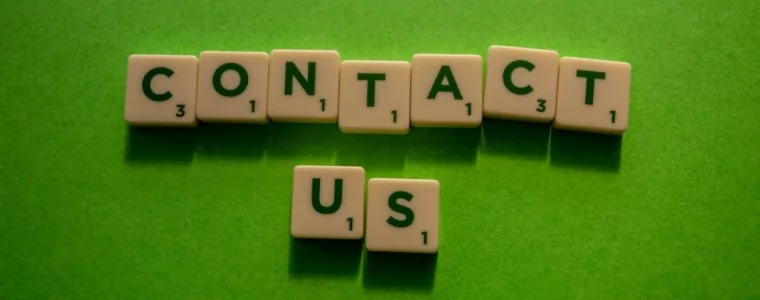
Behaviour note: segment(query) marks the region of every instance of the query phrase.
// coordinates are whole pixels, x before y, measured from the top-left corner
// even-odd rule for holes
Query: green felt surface
[[[760,2],[747,0],[523,1],[504,0],[266,1],[145,1],[62,1],[0,1],[0,299],[397,299],[426,297],[452,299],[760,299],[760,47]],[[342,135],[335,125],[270,124],[265,126],[201,126],[192,130],[130,130],[122,118],[127,56],[134,53],[197,54],[203,50],[337,49],[344,59],[410,59],[414,53],[484,53],[491,44],[556,49],[561,55],[627,61],[633,65],[630,130],[621,138],[553,131],[548,126],[488,120],[478,130],[416,129],[407,136]],[[438,256],[364,255],[361,243],[293,242],[288,235],[292,168],[298,164],[357,164],[366,167],[368,177],[437,178],[441,183],[441,244]]]

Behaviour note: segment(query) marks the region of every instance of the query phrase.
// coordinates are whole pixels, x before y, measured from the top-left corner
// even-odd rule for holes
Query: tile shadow
[[[127,134],[127,148],[125,152],[125,161],[129,164],[189,164],[193,161],[196,145],[196,128],[163,128],[135,127],[129,126]]]
[[[323,276],[338,277],[355,277],[359,275],[359,271],[363,246],[363,240],[308,239],[296,239],[291,237],[289,267],[289,275],[292,277],[319,277]]]
[[[343,134],[338,147],[337,165],[350,165],[361,166],[367,169],[379,170],[384,171],[390,170],[392,171],[403,170],[406,158],[409,140],[406,135],[357,134]]]
[[[437,262],[437,254],[395,253],[365,251],[365,265],[363,271],[363,284],[366,289],[394,289],[413,290],[427,292],[432,292],[435,280],[435,273]]]
[[[556,129],[552,128],[550,142],[550,165],[590,169],[609,172],[618,172],[620,167],[620,162],[622,143],[622,136],[597,134],[582,132],[576,132]]]
[[[551,125],[547,124],[515,121],[498,119],[484,119],[483,126],[483,148],[481,149],[484,153],[500,155],[517,156],[532,159],[545,161],[548,156]]]
[[[280,159],[286,159],[305,156],[316,157],[332,157],[335,153],[339,144],[343,137],[336,124],[306,123],[283,123],[271,122],[266,125],[267,136],[266,143],[267,150],[266,154],[267,158]]]
[[[197,129],[198,141],[197,151],[199,155],[215,158],[262,160],[264,156],[266,147],[268,132],[268,124],[208,124],[204,123],[199,125]]]
[[[476,160],[478,148],[481,138],[480,127],[474,128],[443,128],[413,127],[407,137],[409,141],[408,146],[409,160],[427,163],[446,164],[474,164]]]

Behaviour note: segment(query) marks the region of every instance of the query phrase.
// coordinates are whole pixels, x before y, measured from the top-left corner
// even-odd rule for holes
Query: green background
[[[480,299],[760,299],[760,58],[760,2],[748,0],[524,1],[486,0],[470,1],[420,0],[348,1],[180,1],[64,1],[21,0],[0,2],[0,299],[279,299],[432,298]],[[550,130],[548,125],[488,120],[478,129],[416,129],[404,136],[342,135],[336,126],[274,123],[265,126],[205,125],[189,130],[130,130],[123,119],[126,66],[129,54],[197,54],[204,50],[337,49],[343,59],[379,59],[410,60],[413,53],[485,53],[491,44],[554,49],[562,55],[625,61],[633,65],[629,131],[621,138]],[[441,249],[437,256],[363,254],[361,243],[295,242],[288,237],[292,168],[298,164],[364,165],[368,177],[434,178],[441,182]]]

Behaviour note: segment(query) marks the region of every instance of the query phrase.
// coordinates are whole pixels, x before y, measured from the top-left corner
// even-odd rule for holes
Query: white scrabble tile
[[[342,132],[353,133],[405,133],[409,132],[410,104],[410,63],[403,61],[349,61],[342,62],[340,80],[339,128]]]
[[[216,122],[264,123],[268,122],[267,113],[267,99],[269,60],[269,55],[265,52],[239,52],[217,51],[203,51],[199,57],[198,80],[198,95],[196,116],[200,121]]]
[[[482,58],[478,55],[417,54],[412,58],[411,103],[411,123],[415,126],[469,127],[476,127],[480,125],[482,120]]]
[[[631,78],[631,67],[630,63],[569,57],[565,57],[560,60],[559,82],[556,117],[554,121],[554,128],[610,134],[621,134],[627,130],[629,121],[629,105]]]
[[[296,166],[294,169],[291,220],[291,233],[294,238],[359,239],[364,236],[364,199],[365,171],[362,167],[339,166]]]
[[[273,50],[270,56],[268,117],[274,121],[309,122],[337,122],[338,117],[339,93],[339,80],[340,58],[338,52],[326,50]]]
[[[484,99],[484,116],[491,117],[547,123],[554,119],[556,108],[557,81],[559,64],[559,54],[555,51],[502,46],[491,46],[488,52],[485,90]]]
[[[145,55],[135,54],[128,57],[128,66],[125,99],[125,121],[131,125],[142,126],[174,126],[191,127],[197,124],[195,113],[196,103],[196,89],[198,62],[196,56],[178,55]]]
[[[437,180],[411,179],[397,179],[371,178],[368,184],[366,247],[369,251],[397,252],[436,253],[439,247],[439,216],[440,186]]]

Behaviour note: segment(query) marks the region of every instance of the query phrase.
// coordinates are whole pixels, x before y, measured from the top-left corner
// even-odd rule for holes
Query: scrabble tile
[[[630,63],[568,57],[563,57],[560,62],[558,96],[556,117],[554,123],[554,128],[610,134],[621,134],[627,130],[629,118],[629,106],[631,75],[631,67]]]
[[[500,46],[491,46],[488,52],[485,90],[484,99],[484,116],[490,117],[547,123],[554,119],[556,108],[556,97],[559,62],[559,56],[556,51]]]
[[[364,236],[364,200],[365,170],[360,167],[338,166],[296,166],[294,169],[291,220],[291,233],[294,238],[359,239]]]
[[[369,180],[368,186],[366,248],[371,251],[394,252],[433,253],[438,252],[439,244],[439,216],[440,186],[438,181],[434,180],[412,179],[394,179],[374,178]]]
[[[125,99],[125,121],[131,125],[140,126],[170,126],[191,127],[197,124],[195,113],[196,103],[196,88],[198,61],[196,57],[183,55],[145,55],[135,54],[128,57],[128,66]]]
[[[411,123],[415,126],[472,127],[480,126],[482,119],[482,58],[477,55],[415,54],[412,59],[411,102]]]
[[[269,55],[264,52],[238,52],[216,51],[203,51],[199,57],[198,80],[198,95],[196,116],[200,121],[216,122],[264,123],[268,122],[267,113],[267,99],[269,60]]]
[[[338,52],[325,50],[273,50],[270,55],[269,99],[268,108],[268,117],[275,121],[335,123],[338,119],[340,58]]]
[[[403,61],[344,61],[341,66],[340,84],[339,125],[341,131],[349,133],[407,133],[409,129],[410,107],[410,63]]]

